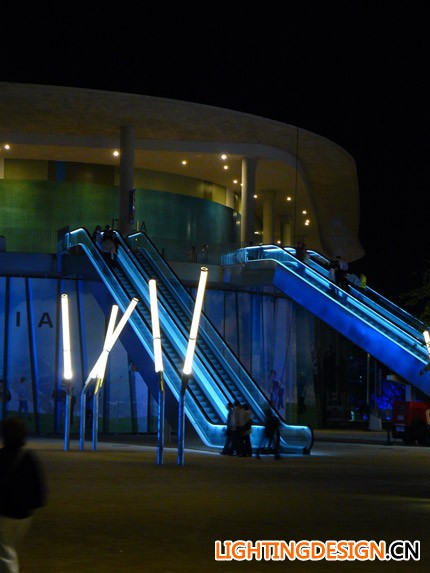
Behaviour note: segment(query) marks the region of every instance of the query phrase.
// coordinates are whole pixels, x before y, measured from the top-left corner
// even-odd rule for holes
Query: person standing
[[[115,243],[113,239],[113,232],[109,232],[105,230],[102,241],[101,246],[102,253],[105,260],[111,268],[116,266],[116,261],[117,251]]]
[[[28,409],[28,404],[27,389],[26,378],[22,375],[18,388],[18,399],[19,403],[18,410],[18,416],[24,414],[27,419],[30,419]]]
[[[101,250],[103,234],[100,225],[97,225],[94,230],[92,235],[92,239],[95,245]]]
[[[1,425],[3,446],[0,450],[0,573],[19,573],[19,564],[17,548],[25,536],[31,524],[34,512],[38,508],[43,507],[47,502],[47,489],[44,475],[38,459],[32,451],[24,448],[27,434],[25,421],[18,417],[12,417],[4,420]]]
[[[232,403],[228,402],[226,406],[227,410],[226,433],[225,443],[222,451],[221,452],[222,455],[233,455],[234,448],[233,447],[233,433],[235,429],[234,419],[234,408]]]
[[[260,459],[260,454],[262,451],[264,444],[266,444],[266,448],[273,451],[275,460],[280,458],[279,450],[280,446],[280,423],[279,419],[275,414],[273,410],[273,402],[269,402],[269,407],[267,407],[265,413],[264,428],[256,455],[256,459]]]
[[[337,256],[336,259],[337,266],[336,271],[336,283],[340,288],[344,289],[348,287],[347,277],[349,266],[347,261],[341,256]]]
[[[252,457],[252,445],[251,441],[252,425],[252,415],[248,404],[243,404],[243,424],[241,427],[242,454],[245,457]]]

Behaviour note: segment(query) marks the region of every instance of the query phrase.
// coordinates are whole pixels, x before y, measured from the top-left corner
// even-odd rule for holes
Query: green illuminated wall
[[[0,179],[0,234],[6,238],[6,250],[12,252],[24,252],[53,253],[57,251],[57,230],[66,227],[86,227],[91,233],[96,225],[117,225],[119,202],[118,174],[114,167],[56,162],[5,160],[4,179]],[[215,245],[235,243],[238,233],[234,211],[221,203],[225,198],[225,190],[217,186],[189,178],[154,172],[137,172],[136,177],[135,212],[136,227],[143,221],[149,234],[160,249],[169,250],[171,257],[179,257],[193,245],[197,247],[205,243]],[[154,184],[156,188],[144,187],[144,184]]]

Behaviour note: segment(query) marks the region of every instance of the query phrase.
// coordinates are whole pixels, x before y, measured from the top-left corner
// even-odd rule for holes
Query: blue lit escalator
[[[423,373],[423,368],[427,365],[429,358],[422,332],[425,326],[403,310],[371,290],[367,294],[351,286],[347,292],[334,284],[328,277],[328,271],[323,262],[323,258],[312,256],[309,264],[304,264],[297,260],[288,250],[272,245],[240,249],[225,256],[223,262],[226,266],[233,265],[244,268],[244,272],[269,272],[274,286],[363,349],[402,378],[426,394],[430,396],[430,372]]]
[[[194,306],[193,300],[182,286],[175,281],[161,263],[161,271],[148,252],[144,257],[133,249],[119,236],[120,244],[116,269],[111,269],[93,243],[87,229],[78,229],[66,235],[65,242],[67,250],[79,245],[97,272],[100,280],[93,284],[95,297],[100,302],[106,299],[101,290],[124,311],[134,296],[139,302],[129,321],[130,328],[125,331],[121,338],[133,360],[150,387],[154,382],[153,353],[148,282],[149,278],[156,278],[159,292],[159,310],[165,368],[164,377],[167,388],[173,398],[168,409],[166,402],[166,414],[172,427],[176,426],[177,402],[180,390],[183,361],[188,340],[190,318]],[[233,359],[229,350],[219,335],[215,343],[208,339],[209,322],[203,315],[193,367],[193,375],[189,384],[185,406],[186,416],[204,443],[212,447],[222,447],[225,437],[226,402],[237,399],[249,403],[256,422],[252,437],[254,447],[258,443],[262,429],[262,422],[267,400],[258,387],[249,377],[244,375],[244,370],[238,361]],[[312,433],[308,427],[282,425],[282,451],[302,452],[309,451],[312,446]],[[156,387],[152,386],[152,396],[157,396]],[[186,302],[176,296],[179,290]],[[108,311],[108,304],[104,303],[104,311]]]

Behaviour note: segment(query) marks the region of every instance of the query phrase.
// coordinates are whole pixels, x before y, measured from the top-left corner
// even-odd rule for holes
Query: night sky
[[[353,270],[365,270],[369,285],[396,302],[398,294],[421,284],[422,271],[430,265],[428,229],[428,163],[430,118],[429,41],[426,2],[395,3],[387,1],[313,1],[304,0],[295,2],[227,5],[175,6],[161,4],[155,8],[143,5],[143,12],[136,12],[140,4],[122,1],[113,11],[73,3],[73,12],[56,12],[57,3],[6,12],[14,25],[5,27],[0,81],[64,85],[145,94],[218,106],[253,114],[298,126],[333,140],[347,150],[356,160],[360,188],[361,214],[360,238],[366,253],[365,258],[353,264]]]

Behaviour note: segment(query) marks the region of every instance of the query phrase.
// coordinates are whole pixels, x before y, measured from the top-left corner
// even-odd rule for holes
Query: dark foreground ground
[[[298,572],[319,571],[401,572],[428,571],[430,560],[430,448],[407,447],[397,443],[388,445],[382,432],[367,439],[329,431],[318,435],[311,456],[284,456],[281,460],[227,457],[208,451],[185,450],[185,466],[178,466],[175,446],[165,450],[164,465],[156,465],[156,449],[150,446],[100,441],[95,452],[88,443],[86,451],[79,451],[77,442],[71,442],[69,451],[65,452],[61,439],[31,439],[28,446],[37,451],[44,466],[49,486],[49,504],[35,515],[34,522],[21,550],[21,573],[95,573],[242,572],[279,571]],[[419,561],[293,561],[215,561],[215,540],[379,540],[420,540],[421,557]]]

